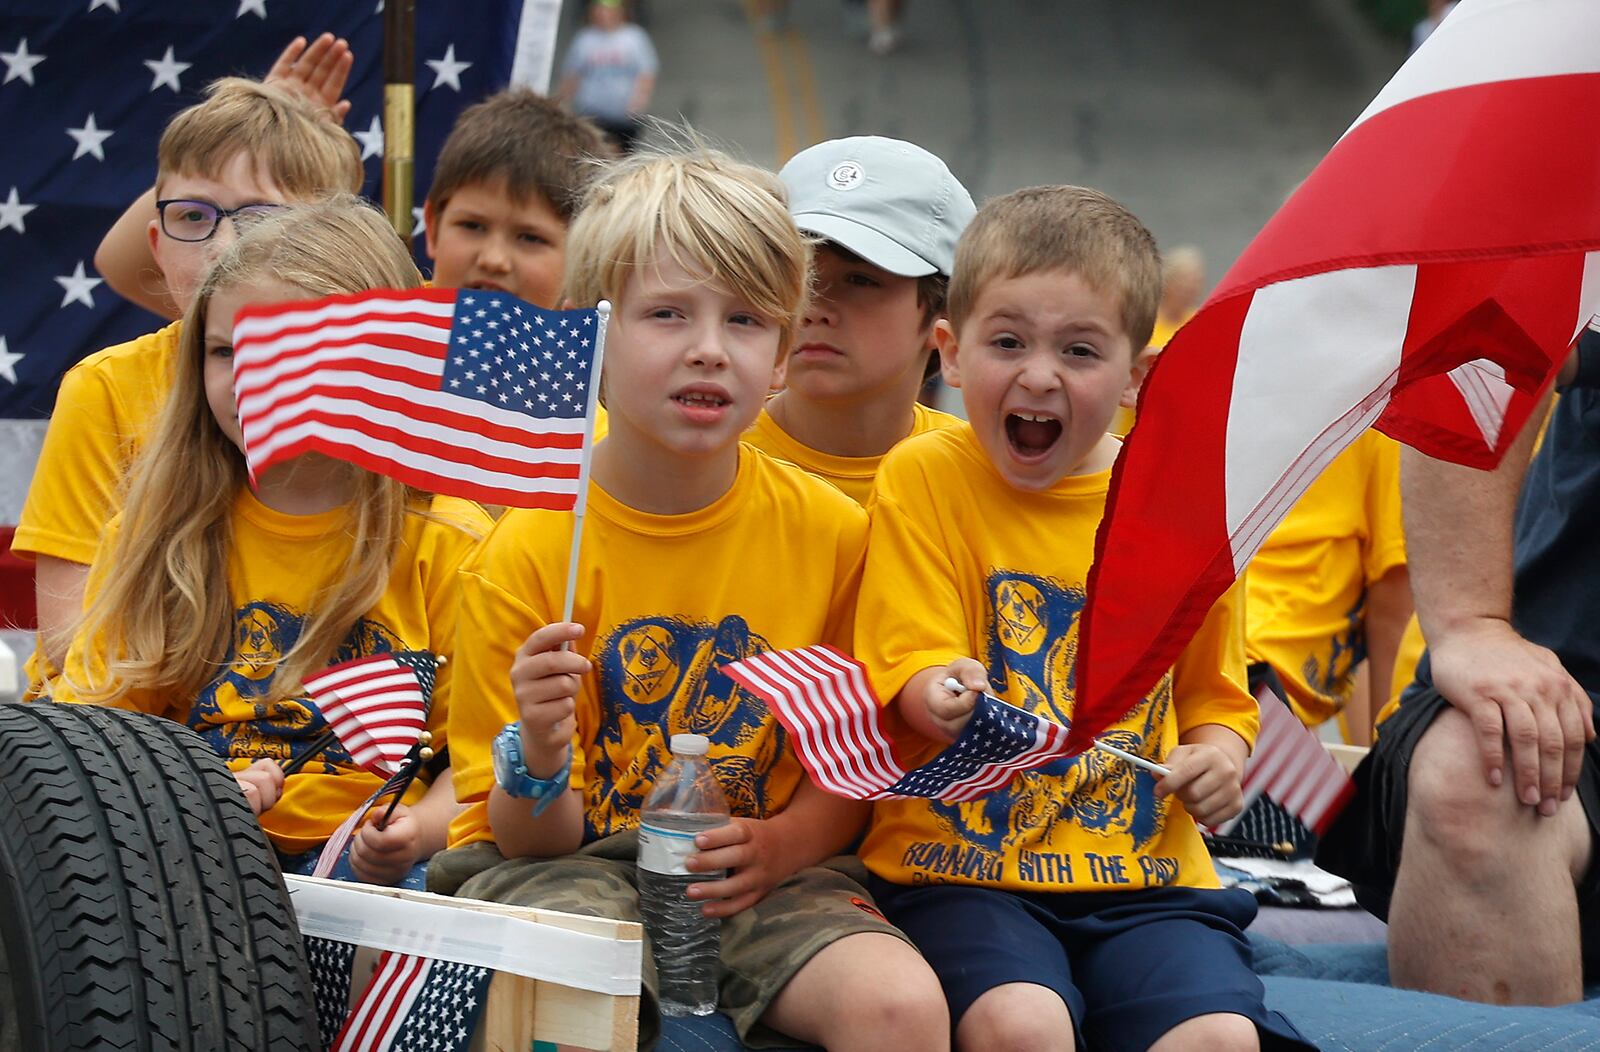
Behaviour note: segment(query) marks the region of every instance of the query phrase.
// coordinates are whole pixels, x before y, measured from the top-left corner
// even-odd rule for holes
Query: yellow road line
[[[761,27],[761,13],[755,0],[744,0],[743,6],[761,52],[767,81],[776,141],[776,166],[780,166],[796,152],[796,132],[791,109],[788,79],[785,72],[782,52],[778,38]]]
[[[801,148],[823,141],[826,135],[813,68],[804,36],[792,28],[783,35],[799,86],[799,96],[805,124],[805,141]]]

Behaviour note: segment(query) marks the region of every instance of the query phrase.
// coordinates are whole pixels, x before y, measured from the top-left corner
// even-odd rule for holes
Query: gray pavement
[[[908,0],[903,46],[881,59],[867,52],[860,8],[837,0],[793,0],[785,28],[761,33],[752,0],[648,0],[649,27],[663,62],[654,113],[688,118],[701,132],[736,145],[754,161],[772,165],[821,138],[872,132],[911,139],[945,158],[979,201],[1021,186],[1071,181],[1100,187],[1136,210],[1165,246],[1192,241],[1206,251],[1214,280],[1364,107],[1404,58],[1402,46],[1381,38],[1342,0]]]

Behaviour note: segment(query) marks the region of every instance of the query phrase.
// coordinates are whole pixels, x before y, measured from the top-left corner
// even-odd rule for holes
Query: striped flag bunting
[[[399,772],[406,757],[425,728],[438,665],[433,655],[422,652],[390,652],[334,664],[303,681],[307,692],[356,764],[385,779]]]
[[[323,1047],[336,1052],[460,1052],[468,1048],[484,1007],[493,972],[485,968],[386,951],[379,958],[373,977],[353,1006],[350,1002],[351,973],[355,958],[355,946],[322,938],[305,939]]]
[[[975,800],[1008,784],[1016,774],[1070,754],[1066,727],[984,694],[959,738],[924,765],[910,770],[903,766],[884,727],[882,709],[869,684],[863,665],[832,647],[819,645],[791,650],[765,652],[721,667],[738,684],[766,701],[795,744],[799,759],[815,783],[827,792],[852,799],[871,800],[914,797],[958,801]]]
[[[504,293],[477,290],[419,289],[374,291],[319,300],[250,307],[240,312],[234,328],[234,390],[252,479],[272,465],[315,450],[426,490],[502,505],[569,510],[575,506],[590,425],[605,327],[597,310],[548,311]]]
[[[1080,623],[1077,702],[1071,736],[1078,749],[1132,708],[1171,664],[1273,528],[1327,464],[1370,425],[1430,456],[1482,468],[1493,467],[1518,433],[1573,342],[1600,309],[1600,118],[1600,6],[1594,0],[1461,0],[1244,252],[1205,305],[1166,347],[1141,393],[1138,419],[1115,468]]]

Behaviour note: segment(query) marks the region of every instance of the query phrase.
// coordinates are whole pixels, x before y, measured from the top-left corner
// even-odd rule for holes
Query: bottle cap
[[[698,757],[707,755],[709,750],[709,740],[705,735],[683,733],[673,735],[670,744],[671,752],[676,756]]]

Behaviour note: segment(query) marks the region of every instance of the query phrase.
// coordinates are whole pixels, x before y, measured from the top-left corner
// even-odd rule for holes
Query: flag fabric
[[[334,664],[304,680],[304,687],[355,764],[385,779],[400,771],[401,764],[424,730],[436,675],[436,662],[431,654],[420,652],[389,652]]]
[[[254,476],[272,465],[314,450],[427,490],[495,504],[565,510],[575,507],[588,429],[587,413],[604,337],[597,310],[549,311],[500,292],[442,289],[377,290],[319,300],[247,308],[239,313],[234,330],[234,385],[249,466]]]
[[[468,1047],[485,1005],[493,972],[480,967],[389,952],[382,953],[371,980],[354,1006],[350,1004],[351,973],[356,950],[353,945],[320,938],[305,938],[323,1047],[334,1052],[460,1052]]]
[[[1317,737],[1270,688],[1263,686],[1256,696],[1261,712],[1260,732],[1241,779],[1247,807],[1257,797],[1267,797],[1320,836],[1354,793],[1354,783]]]
[[[360,825],[369,812],[392,795],[403,795],[415,777],[420,764],[419,760],[402,767],[393,774],[370,796],[350,813],[323,845],[312,871],[313,877],[328,878],[346,850]]]
[[[371,196],[380,184],[383,145],[382,4],[372,0],[330,4],[316,0],[238,0],[201,4],[188,0],[10,0],[0,13],[0,128],[6,129],[6,163],[0,174],[0,325],[0,419],[40,418],[49,413],[61,375],[82,356],[157,328],[159,320],[111,293],[93,267],[95,249],[118,215],[154,182],[157,140],[172,114],[200,100],[204,85],[226,74],[263,75],[291,38],[327,30],[349,39],[355,59],[346,94],[353,104],[345,123],[360,144]],[[431,184],[434,160],[460,109],[507,85],[518,68],[517,59],[548,33],[549,3],[532,0],[476,0],[467,19],[455,4],[419,4],[416,16],[415,216]]]
[[[350,988],[356,947],[352,944],[318,937],[302,937],[308,962],[320,1038],[320,1048],[330,1048],[350,1015]]]
[[[1069,754],[1067,727],[984,694],[958,740],[920,767],[909,770],[901,763],[883,721],[883,711],[868,682],[864,666],[834,648],[820,645],[792,650],[766,652],[721,667],[723,671],[742,686],[763,699],[792,738],[802,764],[818,787],[836,795],[862,800],[915,797],[955,801],[972,801],[1007,785],[1018,772],[1041,766]]]
[[[1493,467],[1518,432],[1573,341],[1600,309],[1600,128],[1600,5],[1589,0],[1464,0],[1398,73],[1240,257],[1202,309],[1166,346],[1141,395],[1138,419],[1116,465],[1080,623],[1077,702],[1071,736],[1077,749],[1128,711],[1175,660],[1212,607],[1316,475],[1368,425],[1431,456],[1483,468]]]

